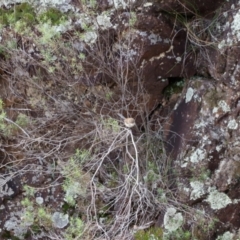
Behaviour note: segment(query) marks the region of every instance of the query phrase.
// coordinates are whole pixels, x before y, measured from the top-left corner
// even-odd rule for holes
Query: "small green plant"
[[[69,178],[65,180],[63,185],[63,189],[66,193],[65,192],[65,196],[64,200],[71,206],[74,206],[76,203],[76,198],[80,195],[84,195],[84,190],[80,184],[80,183],[73,181],[74,180]]]
[[[195,221],[193,222],[191,231],[192,233],[192,239],[206,239],[208,235],[209,236],[212,234],[209,234],[213,231],[218,221],[218,219],[210,217],[206,217],[206,215],[203,211],[199,210],[196,210],[194,214]]]
[[[35,188],[34,188],[30,186],[26,185],[22,188],[24,189],[24,193],[26,197],[22,199],[21,204],[23,208],[23,212],[21,217],[22,221],[21,224],[30,228],[36,233],[36,229],[39,232],[43,226],[46,229],[50,229],[52,226],[51,212],[45,207],[42,205],[37,203],[35,198],[34,196],[36,191]]]
[[[108,119],[103,120],[103,124],[105,128],[112,131],[116,133],[120,131],[120,127],[117,120],[114,119],[110,117],[106,118]]]
[[[97,1],[95,0],[82,0],[80,1],[83,7],[86,7],[86,9],[89,8],[95,8],[97,5]]]
[[[7,41],[6,46],[6,48],[10,50],[14,50],[17,49],[17,40],[13,38],[13,39]]]
[[[190,240],[192,239],[192,235],[191,232],[190,232],[186,230],[182,230],[184,229],[181,228],[177,229],[177,230],[167,234],[168,235],[164,235],[164,239],[169,240],[173,240],[171,239],[178,240]]]
[[[208,179],[210,177],[211,173],[209,169],[204,168],[203,171],[202,170],[199,176],[199,180],[201,181],[204,181]]]
[[[184,80],[180,80],[182,81],[174,81],[174,82],[169,84],[164,90],[164,96],[168,99],[170,99],[173,94],[176,94],[181,93],[185,83],[184,84]]]
[[[23,3],[19,5],[16,5],[12,8],[6,10],[4,9],[0,9],[0,24],[4,26],[8,25],[12,25],[15,29],[16,30],[20,32],[22,30],[26,30],[23,28],[27,28],[27,27],[32,25],[32,24],[36,23],[36,15],[34,11],[34,8],[29,4],[27,3]]]
[[[159,202],[164,203],[168,201],[166,194],[166,191],[164,189],[158,188],[157,191],[157,198]]]
[[[5,121],[6,113],[3,109],[3,102],[1,98],[0,100],[0,131],[3,132],[4,136],[5,135],[7,127],[7,125]]]
[[[81,53],[78,55],[79,59],[82,59],[80,60],[84,61],[86,57],[85,54]]]
[[[45,23],[38,25],[38,29],[41,33],[42,35],[40,39],[40,43],[43,44],[47,44],[51,42],[54,38],[58,38],[60,35],[59,31],[57,30],[56,26],[52,26],[51,23],[47,22],[48,23]],[[44,51],[46,56],[48,53],[47,51],[42,50],[44,54]],[[50,56],[53,54],[49,54]]]
[[[29,197],[33,197],[36,191],[35,192],[35,188],[32,187],[27,185],[24,185],[23,189],[25,193],[25,195]]]
[[[37,209],[37,219],[40,226],[49,227],[51,227],[52,224],[51,215],[45,208],[41,207]]]
[[[6,10],[2,8],[0,8],[0,24],[3,26],[7,25],[8,23],[7,10]]]
[[[7,51],[3,45],[0,45],[0,56],[3,57],[1,58],[6,57],[7,53]]]
[[[44,63],[47,65],[48,64],[50,64],[57,60],[57,58],[55,54],[48,49],[48,50],[43,49],[42,48],[41,53],[44,59]],[[48,36],[46,39],[42,39],[43,41],[43,43],[47,43],[49,40],[50,42],[51,36],[48,40]],[[45,35],[44,37],[46,37]]]
[[[113,93],[112,91],[108,91],[106,94],[106,100],[109,101],[112,99]]]
[[[129,23],[130,27],[133,27],[137,21],[137,16],[135,12],[130,12],[130,16]]]
[[[34,211],[33,200],[32,202],[30,198],[29,198],[28,197],[24,198],[21,202],[22,206],[24,207],[24,211],[22,217],[21,216],[22,221],[22,225],[26,226],[30,226],[34,224],[35,215]]]
[[[163,229],[161,228],[156,227],[152,227],[146,230],[141,230],[137,231],[134,235],[134,239],[137,240],[162,240],[163,238]]]
[[[76,154],[72,157],[70,158],[68,162],[63,168],[62,172],[65,178],[63,185],[63,189],[65,192],[65,200],[69,205],[74,206],[76,203],[76,198],[79,196],[85,197],[88,183],[89,181],[88,175],[83,173],[82,168],[82,164],[88,160],[90,155],[88,151],[84,150],[81,151],[77,149]]]
[[[81,150],[77,149],[75,155],[73,157],[74,159],[77,163],[82,165],[87,162],[90,158],[90,153],[89,151],[85,149]]]
[[[17,125],[23,128],[27,126],[29,123],[29,119],[27,115],[20,113],[17,117],[16,121],[15,122]],[[16,129],[18,128],[14,125],[13,127]]]
[[[205,167],[207,166],[202,166],[200,167],[196,170],[197,169],[193,168],[192,169],[190,168],[192,172],[196,174],[191,178],[191,181],[199,181],[203,182],[209,178],[211,174],[210,170]]]
[[[3,106],[3,102],[0,98],[0,131],[3,135],[7,137],[7,136],[11,136],[14,127],[13,126],[14,122],[13,122],[7,118],[6,113],[4,110]]]
[[[66,240],[81,239],[81,238],[83,235],[85,226],[83,221],[80,218],[76,217],[71,217],[70,219],[70,223],[64,234],[64,236]]]
[[[4,136],[11,136],[11,135],[16,133],[16,130],[20,130],[19,129],[23,131],[22,127],[26,127],[29,121],[28,122],[28,117],[25,115],[20,113],[17,118],[15,122],[7,118],[6,113],[4,110],[3,106],[3,102],[1,98],[0,101],[0,130]]]
[[[144,177],[145,182],[149,185],[151,185],[155,183],[160,177],[159,175],[158,168],[154,160],[152,159],[151,159],[147,161],[146,172],[145,176]]]
[[[90,0],[90,7],[95,8],[97,5],[97,1],[95,0]]]
[[[27,208],[30,207],[34,206],[32,204],[32,203],[29,198],[25,197],[27,198],[24,198],[21,202],[22,205]]]
[[[35,216],[34,211],[33,213],[33,208],[26,208],[21,218],[22,222],[21,222],[23,226],[29,226],[29,227],[33,225],[34,224]]]
[[[24,21],[20,20],[16,22],[14,28],[15,31],[19,33],[24,33],[24,32],[26,33],[30,31],[30,29],[28,29],[27,23]]]
[[[39,17],[39,21],[42,23],[51,23],[51,25],[58,25],[62,23],[60,22],[66,21],[66,15],[64,14],[59,10],[55,8],[49,8],[47,11],[42,13]]]

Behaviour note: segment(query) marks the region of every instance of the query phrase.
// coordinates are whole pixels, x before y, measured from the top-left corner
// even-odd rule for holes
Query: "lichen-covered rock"
[[[178,174],[176,186],[178,189],[178,194],[183,201],[188,202],[194,206],[200,206],[223,222],[229,224],[227,228],[222,225],[223,230],[240,228],[239,219],[236,213],[239,208],[239,185],[238,180],[240,175],[239,164],[240,155],[239,152],[240,148],[239,109],[239,94],[237,82],[240,80],[236,71],[233,73],[229,65],[227,72],[232,75],[231,79],[218,75],[212,75],[216,80],[215,82],[205,78],[194,79],[190,80],[181,97],[176,103],[174,108],[165,127],[166,133],[166,148],[168,152],[174,160],[174,168],[180,169]],[[222,236],[218,239],[225,239],[225,236],[235,236],[235,234],[222,232]],[[236,70],[238,63],[238,59],[233,55],[236,60],[234,67]],[[222,71],[226,76],[226,69]],[[235,82],[231,81],[234,76]],[[215,58],[216,64],[219,64]]]
[[[206,202],[210,204],[207,208],[212,209],[217,217],[224,222],[228,221],[231,227],[235,227],[239,225],[235,211],[239,208],[238,203],[239,199],[238,190],[239,186],[238,179],[240,175],[239,166],[239,132],[238,103],[240,95],[232,86],[226,86],[222,84],[215,84],[209,80],[205,79],[192,79],[182,96],[177,102],[174,110],[170,116],[171,127],[166,126],[169,133],[167,136],[167,149],[175,161],[174,166],[180,166],[181,168],[178,180],[178,187],[179,195],[185,200],[192,204],[196,203],[206,207]]]
[[[226,1],[223,5],[219,19],[214,23],[214,27],[209,40],[213,48],[205,47],[199,56],[198,62],[204,67],[198,69],[199,72],[205,68],[206,70],[204,74],[209,74],[216,80],[223,82],[229,86],[234,89],[239,89],[240,72],[239,65],[239,42],[240,38],[239,31],[240,28],[239,23],[239,18],[240,14],[238,6],[240,4],[233,1]]]

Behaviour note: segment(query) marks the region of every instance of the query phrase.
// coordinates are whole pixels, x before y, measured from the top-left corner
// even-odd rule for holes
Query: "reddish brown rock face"
[[[123,82],[128,81],[128,85],[132,94],[137,94],[139,85],[143,85],[146,91],[148,98],[145,111],[150,112],[161,101],[163,89],[168,85],[168,78],[177,77],[191,77],[195,73],[194,58],[192,54],[186,53],[187,41],[187,32],[177,23],[172,23],[172,19],[161,15],[155,16],[148,12],[136,14],[136,17],[133,28],[129,28],[125,23],[131,18],[130,14],[122,13],[114,20],[119,26],[118,32],[114,31],[103,32],[96,46],[106,46],[106,49],[97,49],[93,54],[101,54],[101,58],[98,56],[93,56],[92,51],[89,51],[89,58],[88,62],[96,62],[96,70],[98,73],[94,72],[92,66],[87,67],[91,73],[89,77],[94,84],[99,81],[114,82]],[[112,78],[112,72],[116,75],[124,75],[123,79],[117,79]],[[107,70],[114,62],[117,67],[112,68],[110,72]],[[108,65],[103,66],[103,59],[109,61]],[[98,65],[102,71],[100,74]],[[107,44],[104,44],[108,38]],[[112,48],[113,52],[109,53]],[[109,59],[108,54],[111,54]]]
[[[218,217],[221,222],[225,223],[230,226],[231,225],[236,228],[239,228],[240,226],[240,213],[239,215],[240,209],[240,205],[238,202],[237,204],[233,204],[219,211],[217,214]]]
[[[198,116],[198,114],[200,103],[192,101],[186,103],[186,99],[183,99],[178,105],[176,109],[172,113],[169,117],[169,121],[166,125],[166,148],[169,154],[173,159],[177,159],[178,156],[186,145],[193,142],[194,137],[191,131],[192,128]]]

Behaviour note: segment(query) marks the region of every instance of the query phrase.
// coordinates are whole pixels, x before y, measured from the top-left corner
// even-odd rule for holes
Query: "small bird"
[[[124,116],[119,113],[118,114],[124,121],[124,125],[129,128],[130,128],[134,127],[136,123],[135,122],[134,118],[125,118]]]
[[[135,120],[132,118],[125,118],[124,121],[125,126],[129,128],[131,128],[135,126]]]

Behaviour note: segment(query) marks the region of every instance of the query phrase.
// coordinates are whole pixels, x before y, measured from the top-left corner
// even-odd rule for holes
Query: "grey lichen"
[[[28,225],[26,224],[21,224],[23,223],[21,217],[23,213],[19,211],[15,212],[17,211],[10,213],[10,218],[5,222],[4,227],[5,230],[10,231],[14,233],[14,236],[17,236],[19,240],[20,239],[25,239],[24,235],[27,233],[28,229]]]
[[[191,101],[194,94],[194,89],[190,87],[187,89],[185,100],[186,104],[187,103]]]
[[[230,111],[230,108],[228,104],[223,100],[222,100],[218,102],[218,106],[222,109],[223,113],[224,111],[225,113]],[[213,110],[213,114],[215,109],[215,111],[218,109],[214,108]]]
[[[94,31],[89,31],[85,33],[84,36],[83,40],[88,44],[94,44],[96,41],[98,36],[96,32]]]
[[[148,35],[148,39],[149,39],[151,44],[155,44],[159,42],[162,42],[162,39],[160,35],[159,34],[151,33],[152,34]]]
[[[2,177],[4,176],[0,176],[0,197],[9,196],[13,195],[14,193],[13,189],[10,187],[9,187],[8,183],[9,182],[7,181],[12,179],[8,177],[6,178]]]
[[[232,240],[234,236],[234,234],[228,231],[226,232],[221,236],[217,236],[219,237],[215,240]]]
[[[169,208],[168,208],[164,216],[164,227],[168,232],[172,232],[177,230],[183,223],[183,218],[182,213],[177,213],[177,210],[175,208],[171,207]]]
[[[237,37],[238,41],[240,40],[240,11],[238,11],[235,15],[232,23],[231,24],[232,33]]]
[[[43,204],[44,200],[42,197],[36,197],[36,203],[40,205]]]
[[[190,182],[190,184],[193,190],[191,191],[190,198],[191,200],[195,200],[198,199],[203,196],[206,192],[204,189],[204,184],[202,182],[198,181],[193,181],[195,182]]]
[[[215,189],[211,191],[210,192],[206,200],[211,206],[212,209],[217,210],[221,209],[227,206],[227,205],[232,203],[231,199],[224,193],[220,192],[219,192]]]
[[[227,126],[229,129],[236,130],[238,128],[238,124],[235,119],[233,119],[229,121]]]
[[[55,212],[52,216],[52,221],[55,227],[59,228],[63,228],[67,226],[69,222],[69,218],[68,214],[64,214],[59,212]]]
[[[97,22],[100,27],[105,30],[111,28],[113,26],[110,20],[110,17],[106,15],[101,15],[97,16]]]
[[[125,1],[127,0],[110,0],[108,1],[113,2],[115,8],[118,9],[122,9],[120,8],[127,9],[125,8],[129,7],[129,4],[133,4],[136,0],[131,0]]]
[[[206,150],[204,149],[198,148],[194,151],[193,151],[191,155],[186,159],[188,163],[190,161],[192,163],[197,163],[205,159],[206,159],[207,155]]]

